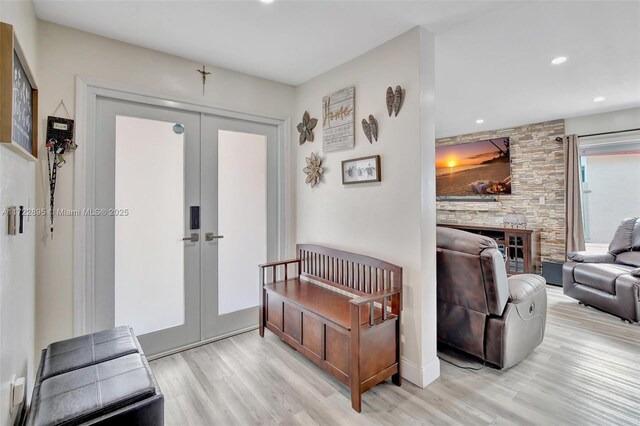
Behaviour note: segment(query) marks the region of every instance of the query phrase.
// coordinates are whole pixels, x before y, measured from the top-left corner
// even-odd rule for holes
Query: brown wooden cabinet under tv
[[[496,241],[505,258],[505,264],[508,275],[527,273],[537,273],[539,267],[537,260],[537,249],[539,236],[539,232],[535,230],[484,226],[446,223],[438,223],[437,226],[449,227],[489,237]]]

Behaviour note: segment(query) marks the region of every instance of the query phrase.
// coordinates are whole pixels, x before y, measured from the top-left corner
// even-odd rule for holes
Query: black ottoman
[[[124,355],[142,352],[137,344],[137,340],[129,327],[122,326],[115,328],[54,343],[48,346],[43,353],[45,360],[43,367],[43,380],[59,374],[119,357]]]
[[[94,424],[129,424],[162,425],[164,421],[164,399],[137,340],[129,326],[112,329],[51,344],[47,349],[43,350],[26,424],[30,426]]]

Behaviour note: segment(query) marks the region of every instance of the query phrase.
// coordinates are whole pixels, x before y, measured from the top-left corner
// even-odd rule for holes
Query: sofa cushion
[[[104,414],[154,395],[156,391],[153,381],[140,354],[136,353],[127,355],[101,363],[54,376],[43,381],[40,386],[39,400],[32,409],[35,410],[35,425],[39,426],[63,424],[78,424],[98,417]]]
[[[629,252],[624,252],[617,255],[615,263],[633,266],[636,267],[640,267],[640,251],[633,251]]]
[[[573,274],[575,282],[611,294],[615,294],[615,284],[616,280],[620,275],[629,274],[633,267],[619,264],[585,264],[577,263],[573,270]]]
[[[635,251],[640,251],[640,217],[636,217],[636,221],[631,237],[631,249]]]
[[[615,260],[615,256],[609,253],[595,253],[584,251],[580,251],[576,252],[571,252],[566,255],[571,260],[576,262],[593,263],[613,263]]]
[[[42,375],[44,379],[66,372],[112,359],[120,356],[138,352],[138,348],[130,328],[125,325],[115,328],[54,343],[47,347]]]
[[[631,275],[635,276],[636,277],[640,277],[640,268],[637,268],[630,271]]]
[[[631,250],[634,244],[640,245],[640,218],[636,217],[624,219],[618,227],[610,244],[608,251],[613,254],[616,255],[623,252]]]

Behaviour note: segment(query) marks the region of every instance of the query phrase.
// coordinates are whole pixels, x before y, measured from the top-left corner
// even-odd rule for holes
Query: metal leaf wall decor
[[[367,120],[366,119],[362,119],[362,127],[365,135],[369,141],[371,144],[372,142],[372,138],[371,127]]]
[[[378,138],[378,123],[374,116],[373,115],[369,115],[369,122],[371,129],[371,133],[376,142]]]
[[[317,119],[310,117],[309,113],[306,110],[303,115],[302,122],[297,125],[297,129],[300,133],[299,140],[300,145],[304,144],[306,141],[313,142],[314,140],[314,135],[313,130],[317,123]]]
[[[378,134],[378,125],[377,121],[373,115],[369,115],[369,121],[362,119],[362,124],[363,130],[366,136],[370,143],[372,143],[374,138],[377,142]]]
[[[386,93],[386,104],[389,117],[390,116],[391,116],[393,111],[394,93],[392,88],[388,86]]]
[[[324,171],[322,167],[322,160],[319,156],[312,152],[309,158],[308,156],[306,159],[307,166],[302,171],[307,175],[305,183],[310,184],[312,188],[319,184],[322,175]]]
[[[393,113],[397,116],[402,106],[403,96],[403,90],[400,85],[396,86],[395,91],[390,87],[387,88],[386,95],[386,100],[387,110],[390,117]]]

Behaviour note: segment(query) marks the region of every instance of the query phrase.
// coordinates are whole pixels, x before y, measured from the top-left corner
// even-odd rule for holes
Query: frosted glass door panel
[[[185,226],[184,137],[172,131],[175,123],[121,116],[116,116],[115,176],[115,325],[131,325],[136,333],[140,335],[185,324],[185,303],[184,256],[185,244],[182,240]]]
[[[218,314],[221,315],[257,306],[259,302],[259,290],[257,286],[257,265],[266,262],[267,258],[267,137],[262,135],[219,130],[218,135],[218,231],[224,238],[219,240],[218,265]]]

